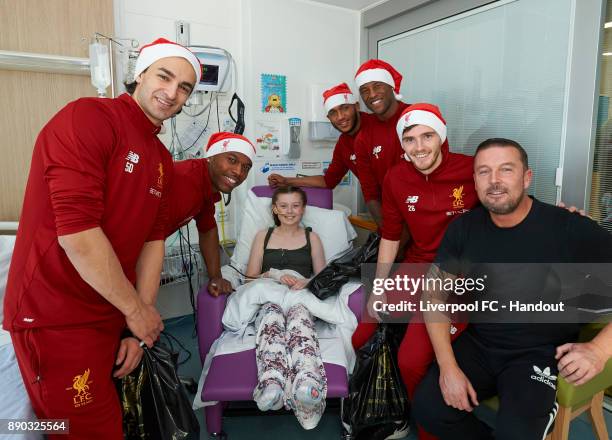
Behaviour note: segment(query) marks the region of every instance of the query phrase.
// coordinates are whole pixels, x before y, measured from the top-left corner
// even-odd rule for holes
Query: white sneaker
[[[395,424],[395,430],[389,436],[385,437],[385,440],[393,440],[402,439],[408,436],[410,432],[410,426],[407,420],[403,422],[399,422]]]

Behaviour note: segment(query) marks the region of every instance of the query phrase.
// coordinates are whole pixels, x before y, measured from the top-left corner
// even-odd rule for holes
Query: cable
[[[228,68],[227,68],[219,86],[217,94],[222,93],[223,88],[229,76],[231,69],[234,73],[234,80],[232,85],[232,89],[231,93],[235,92],[236,83],[237,75],[237,69],[236,64],[230,52],[223,48],[214,46],[202,45],[192,45],[191,48],[198,48],[219,50],[223,52],[228,59]],[[193,117],[197,117],[204,113],[211,106],[212,102],[211,100],[201,111],[195,114],[191,114],[185,110],[184,113],[189,116]]]
[[[193,288],[192,279],[192,272],[195,266],[197,272],[198,277],[199,275],[199,268],[196,261],[195,265],[192,258],[192,254],[194,250],[191,246],[190,239],[190,235],[189,228],[187,225],[187,237],[186,241],[187,243],[189,266],[187,263],[185,255],[185,251],[183,247],[183,240],[180,241],[180,245],[181,258],[183,266],[183,270],[187,278],[190,297],[190,302],[192,309],[193,316],[195,322],[196,314],[195,297]],[[179,234],[182,239],[186,238],[179,229]]]
[[[228,268],[229,267],[234,270],[246,280],[252,281],[256,280],[265,279],[274,281],[283,284],[278,280],[274,278],[268,277],[258,276],[260,277],[252,277],[248,276],[231,264],[228,264]]]
[[[208,128],[212,109],[211,105],[213,100],[213,92],[211,92],[210,97],[209,104],[206,108],[210,109],[209,110],[204,128],[201,131],[193,142],[188,147],[184,147],[181,142],[176,129],[176,122],[174,116],[171,120],[172,142],[171,147],[173,152],[175,138],[181,150],[173,154],[173,157],[180,160],[185,158],[185,153],[192,149],[198,142],[198,141],[204,134]]]
[[[166,331],[162,331],[161,334],[166,337],[171,352],[175,352],[173,343],[171,342],[174,340],[181,350],[187,353],[187,357],[183,360],[177,363],[177,367],[182,365],[191,360],[192,354],[175,336],[170,333]],[[178,352],[179,358],[180,356],[180,352]]]
[[[189,113],[186,109],[187,108],[186,104],[183,108],[183,109],[182,113],[193,118],[200,117],[198,116],[202,115],[208,108],[209,110],[212,104],[212,99],[210,99],[208,104],[206,104],[202,110],[195,114],[193,114]],[[214,92],[210,92],[211,96],[211,97]]]
[[[220,121],[219,112],[219,93],[217,93],[215,103],[216,101],[216,112],[218,127],[218,131],[221,131]]]
[[[231,244],[235,244],[236,242],[235,240],[231,240],[226,237],[225,228],[225,207],[229,205],[231,201],[231,193],[227,195],[227,200],[225,200],[225,194],[222,194],[222,199],[220,202],[220,219],[218,223],[222,224],[221,225],[221,239],[220,244],[226,256],[231,259],[231,257],[227,251],[226,246]]]

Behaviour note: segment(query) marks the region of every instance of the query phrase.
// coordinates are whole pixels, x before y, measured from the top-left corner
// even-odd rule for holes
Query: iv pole
[[[115,98],[115,73],[114,69],[115,67],[114,56],[113,43],[114,43],[122,48],[126,48],[126,46],[119,41],[129,41],[132,49],[138,48],[138,41],[132,38],[128,38],[110,37],[95,31],[95,35],[94,37],[97,42],[101,39],[104,39],[108,41],[109,63],[110,73],[110,77],[111,97]]]

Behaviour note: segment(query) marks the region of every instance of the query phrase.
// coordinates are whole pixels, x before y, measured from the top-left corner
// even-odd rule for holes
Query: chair
[[[557,401],[559,408],[554,424],[553,431],[546,436],[545,440],[568,440],[570,422],[581,414],[588,410],[597,440],[609,440],[608,434],[603,414],[603,399],[605,390],[612,385],[612,358],[606,364],[603,371],[588,382],[580,386],[571,385],[559,374],[557,382]],[[581,341],[590,341],[603,326],[599,324],[592,324],[584,326],[579,337]],[[495,396],[482,403],[496,411],[499,407],[499,398]]]
[[[201,394],[202,401],[218,401],[219,403],[204,408],[204,414],[208,433],[214,436],[222,434],[222,416],[225,402],[252,400],[252,394],[257,382],[257,370],[254,349],[248,351],[216,356],[212,360]],[[213,343],[223,333],[222,318],[226,303],[226,296],[213,297],[208,292],[207,285],[198,292],[197,305],[197,318],[198,340],[200,356],[203,363]],[[346,397],[348,393],[348,377],[346,369],[338,365],[324,363],[328,384],[328,390],[327,397],[332,398]],[[308,204],[328,209],[332,209],[332,193],[330,189],[312,188],[302,188],[307,192]],[[359,321],[363,299],[363,292],[361,288],[349,296],[349,306]],[[266,186],[256,186],[251,189],[259,197],[271,197],[273,190]]]
[[[560,376],[557,385],[557,400],[559,408],[552,435],[550,440],[568,440],[569,425],[572,420],[584,412],[588,410],[594,432],[598,440],[609,440],[608,434],[603,414],[603,399],[605,390],[612,385],[612,358],[606,364],[603,371],[588,382],[580,386],[571,385]],[[603,326],[599,324],[585,325],[581,333],[580,341],[590,341]]]

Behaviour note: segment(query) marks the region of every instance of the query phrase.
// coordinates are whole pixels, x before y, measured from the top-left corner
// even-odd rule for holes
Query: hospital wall
[[[274,124],[287,131],[289,116],[302,118],[300,160],[288,161],[286,156],[258,158],[247,181],[233,193],[225,229],[227,239],[234,238],[240,215],[239,206],[249,187],[266,181],[266,175],[278,168],[287,168],[286,175],[305,174],[321,174],[324,168],[321,162],[330,161],[334,143],[311,142],[308,138],[308,122],[311,118],[311,85],[329,85],[343,81],[350,83],[359,61],[360,14],[356,11],[299,0],[177,0],[172,2],[128,0],[115,0],[115,20],[116,36],[136,38],[142,44],[160,36],[175,40],[175,20],[189,21],[191,44],[223,47],[230,52],[236,61],[237,71],[236,91],[246,105],[246,136],[252,139],[257,138],[259,122]],[[269,114],[262,111],[261,96],[261,74],[276,74],[286,76],[287,92],[286,113]],[[199,139],[197,147],[204,148],[209,135],[230,124],[227,108],[232,97],[223,93],[219,98],[219,128],[217,124],[216,107],[212,111],[207,132]],[[334,200],[356,209],[357,183],[353,176],[351,185],[338,187]],[[177,117],[177,128],[179,132],[194,121],[184,114]],[[171,142],[170,129],[161,138],[168,146]],[[193,112],[203,107],[198,106],[185,112]]]

